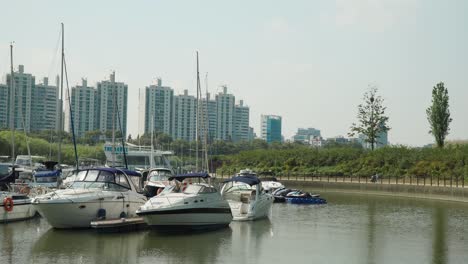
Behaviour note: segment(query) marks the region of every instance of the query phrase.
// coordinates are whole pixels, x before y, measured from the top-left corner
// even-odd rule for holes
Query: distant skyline
[[[26,72],[34,74],[38,83],[44,77],[54,80],[60,69],[59,31],[61,22],[65,23],[65,40],[67,63],[71,87],[80,84],[83,76],[92,87],[99,81],[107,79],[112,71],[116,70],[116,81],[128,83],[128,132],[134,136],[138,133],[138,91],[162,78],[163,85],[172,87],[177,95],[188,89],[190,94],[196,94],[196,72],[195,51],[200,52],[200,72],[203,89],[205,75],[208,71],[209,90],[213,95],[221,90],[220,85],[227,85],[230,92],[250,106],[250,123],[260,135],[260,119],[262,114],[282,116],[284,138],[291,138],[299,128],[314,127],[321,130],[323,137],[346,136],[352,123],[356,121],[357,107],[369,85],[376,85],[385,101],[389,118],[389,143],[419,146],[433,142],[424,110],[430,105],[432,87],[442,80],[449,91],[452,122],[449,140],[468,139],[468,103],[468,34],[466,30],[468,2],[463,0],[441,1],[406,0],[266,1],[85,1],[74,2],[54,1],[0,1],[3,12],[0,39],[0,74],[9,73],[9,43],[15,41],[14,65],[24,64]],[[142,100],[140,110],[145,109]],[[144,121],[141,117],[140,128]]]

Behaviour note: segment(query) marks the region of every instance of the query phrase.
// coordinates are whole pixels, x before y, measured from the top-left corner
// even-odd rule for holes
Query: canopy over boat
[[[167,179],[171,181],[174,180],[174,179],[182,182],[184,180],[188,178],[209,178],[210,176],[208,173],[204,172],[196,172],[198,173],[193,173],[179,174],[168,178],[170,179]]]
[[[277,182],[277,178],[273,177],[263,177],[259,179],[261,180],[259,181],[272,181]]]
[[[235,176],[230,179],[224,181],[224,183],[231,182],[240,182],[245,183],[251,186],[259,184],[261,181],[255,176],[251,175],[247,175],[245,176]]]
[[[127,175],[132,176],[137,176],[141,177],[141,174],[138,172],[130,170],[123,168],[104,167],[103,167],[98,167],[100,168],[93,168],[88,170],[93,170],[106,171],[114,174],[116,173],[123,172]]]
[[[35,171],[37,172],[33,175],[36,177],[51,177],[60,176],[60,171],[56,170],[51,171],[47,170],[43,170],[45,171]]]

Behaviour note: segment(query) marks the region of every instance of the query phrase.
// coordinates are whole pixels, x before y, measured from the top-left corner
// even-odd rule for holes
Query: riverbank
[[[292,180],[282,179],[281,182],[287,186],[299,187],[302,188],[306,187],[311,189],[315,192],[325,191],[330,192],[362,193],[365,194],[377,195],[398,196],[416,198],[442,200],[468,203],[468,188],[460,187],[420,185],[408,184],[368,183],[335,182],[310,181],[298,180]]]

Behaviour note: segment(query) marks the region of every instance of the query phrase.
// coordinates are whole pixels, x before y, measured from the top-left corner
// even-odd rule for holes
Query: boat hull
[[[227,208],[189,208],[185,209],[179,209],[157,210],[140,211],[136,213],[143,218],[147,224],[156,229],[167,229],[186,228],[193,229],[216,228],[228,226],[232,219],[231,209]]]
[[[232,211],[234,221],[250,221],[264,218],[268,218],[274,198],[271,196],[266,197],[262,197],[259,201],[254,201],[250,203],[246,203],[237,201],[228,201]]]
[[[100,209],[104,209],[106,213],[105,217],[109,219],[114,218],[120,218],[124,212],[125,217],[131,217],[135,216],[135,212],[142,203],[140,202],[124,201],[126,202],[118,201],[111,201],[99,202],[95,201],[89,202],[41,202],[34,202],[34,206],[37,210],[47,221],[52,227],[61,229],[80,228],[89,228],[92,220],[98,220],[98,212]]]
[[[17,221],[26,220],[34,217],[37,213],[33,206],[30,202],[25,202],[27,203],[20,203],[14,204],[13,209],[10,211],[6,211],[3,205],[3,203],[0,207],[0,223],[5,223]]]

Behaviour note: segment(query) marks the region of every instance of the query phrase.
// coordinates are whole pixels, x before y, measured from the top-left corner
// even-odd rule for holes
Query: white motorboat
[[[140,182],[141,174],[130,170],[115,168],[89,168],[91,169],[82,170],[77,173],[75,180],[68,188],[61,190],[56,190],[41,196],[36,197],[33,201],[33,205],[38,211],[48,222],[52,226],[56,228],[85,228],[90,227],[91,221],[102,219],[109,219],[129,217],[135,216],[135,211],[146,202],[145,196],[140,193]]]
[[[31,199],[27,195],[10,192],[0,192],[0,198],[2,202],[0,206],[0,223],[4,223],[9,222],[30,219],[36,215],[36,211],[33,207],[31,203]]]
[[[262,187],[261,182],[256,176],[250,175],[245,175],[243,176],[235,176],[232,178],[225,181],[221,191],[223,198],[229,202],[233,216],[233,220],[237,221],[254,220],[267,217],[270,211],[271,206],[275,198],[271,194],[266,192]]]
[[[229,204],[222,197],[215,187],[200,181],[209,177],[208,173],[193,173],[191,174],[180,175],[169,178],[171,180],[175,180],[175,185],[171,185],[167,187],[158,195],[152,198],[137,210],[137,215],[141,216],[147,224],[157,229],[163,230],[172,229],[208,229],[226,227],[232,220],[231,210]],[[197,179],[197,183],[188,184],[187,181]]]
[[[175,176],[174,175],[171,169],[163,167],[158,167],[160,168],[154,168],[149,170],[144,186],[146,193],[148,197],[152,197],[156,195],[160,192],[167,186],[168,186],[170,182],[169,179],[170,177]]]
[[[274,177],[264,177],[260,178],[259,178],[262,186],[265,191],[271,193],[275,190],[280,188],[284,188],[285,187],[282,183],[278,182],[276,178]],[[240,170],[240,172],[236,175],[239,176],[253,176],[257,177],[257,174],[251,170],[247,168],[248,169]]]

